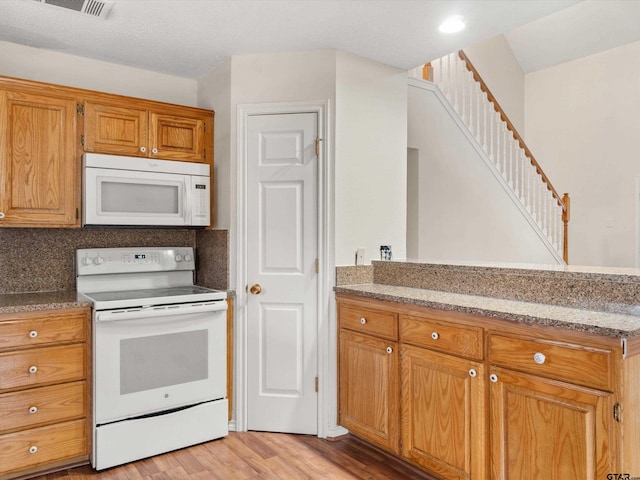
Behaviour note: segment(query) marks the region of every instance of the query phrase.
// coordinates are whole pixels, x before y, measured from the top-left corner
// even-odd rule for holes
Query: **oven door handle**
[[[105,322],[131,320],[144,318],[183,315],[199,313],[227,311],[227,301],[219,301],[214,303],[156,307],[145,307],[123,311],[99,311],[95,313],[95,318],[96,322]]]

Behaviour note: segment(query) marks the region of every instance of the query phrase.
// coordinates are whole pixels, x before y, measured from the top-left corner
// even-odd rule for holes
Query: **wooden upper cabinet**
[[[86,101],[84,105],[85,125],[85,136],[84,145],[85,151],[89,152],[207,163],[211,162],[212,147],[213,112],[185,107],[180,107],[161,104],[152,107],[145,102],[138,105],[135,100],[129,99],[125,104],[111,104]]]
[[[84,102],[85,130],[84,149],[88,152],[147,157],[148,137],[148,115],[146,110],[127,107],[98,104],[91,102]]]
[[[0,81],[0,180],[0,226],[29,227],[69,227],[80,226],[76,213],[79,206],[79,159],[76,144],[76,102],[74,98],[46,87],[35,87],[18,89],[6,88]]]

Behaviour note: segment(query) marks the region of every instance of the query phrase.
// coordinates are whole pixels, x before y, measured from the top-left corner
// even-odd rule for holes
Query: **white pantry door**
[[[318,156],[316,152],[316,139],[318,135],[318,113],[292,113],[249,116],[247,126],[247,275],[248,285],[247,360],[248,430],[317,434],[317,334],[318,278],[316,261],[318,253],[317,229],[318,225]]]

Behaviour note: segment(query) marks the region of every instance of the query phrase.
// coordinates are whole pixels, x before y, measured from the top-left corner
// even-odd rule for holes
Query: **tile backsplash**
[[[151,247],[190,246],[196,248],[196,254],[199,262],[198,269],[206,279],[208,284],[202,285],[224,289],[228,289],[228,232],[224,230],[201,231],[177,229],[77,229],[1,228],[0,233],[0,294],[45,291],[66,291],[75,289],[75,251],[80,248],[134,247]],[[227,259],[226,268],[213,260],[221,258]],[[201,253],[196,240],[202,247]]]

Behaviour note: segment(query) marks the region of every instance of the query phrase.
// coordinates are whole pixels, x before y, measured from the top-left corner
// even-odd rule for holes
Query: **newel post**
[[[562,215],[562,219],[564,226],[563,256],[565,263],[568,264],[568,225],[570,218],[570,199],[569,194],[565,192],[562,199],[563,208]]]

